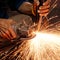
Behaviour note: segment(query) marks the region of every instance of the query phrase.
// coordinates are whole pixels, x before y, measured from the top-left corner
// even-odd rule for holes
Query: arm
[[[20,11],[27,14],[32,14],[32,10],[33,6],[32,3],[28,2],[23,2],[22,5],[17,9]]]
[[[12,11],[13,10],[18,10],[23,13],[31,14],[32,3],[31,5],[31,3],[26,1],[27,0],[11,0],[13,1],[9,0],[8,3],[8,4]]]

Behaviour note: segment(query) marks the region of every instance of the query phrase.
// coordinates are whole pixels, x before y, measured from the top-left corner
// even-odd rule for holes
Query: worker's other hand
[[[1,37],[5,39],[11,40],[15,38],[16,38],[16,34],[13,29],[11,25],[16,22],[12,21],[14,20],[8,19],[9,20],[5,19],[0,19],[0,37]]]
[[[50,0],[48,0],[42,4],[44,5],[42,6],[40,6],[38,12],[40,16],[47,16],[49,12],[50,4]]]
[[[31,11],[33,6],[32,3],[28,2],[23,2],[19,8],[17,9],[21,12],[27,14],[32,14],[32,12]]]

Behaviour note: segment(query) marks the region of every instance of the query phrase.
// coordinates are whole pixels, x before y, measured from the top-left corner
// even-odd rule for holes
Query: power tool
[[[21,34],[19,35],[20,39],[23,38],[22,40],[25,40],[23,39],[28,40],[30,38],[34,37],[35,35],[33,33],[34,29],[36,26],[37,25],[29,26],[27,25],[26,27],[24,24],[20,24],[20,27],[17,27],[18,29],[17,28],[18,32],[17,30],[18,34]],[[46,3],[46,0],[35,0],[33,2],[33,11],[36,17],[36,20],[39,20],[39,15],[37,11],[38,10],[40,6],[42,6],[45,1]],[[40,3],[37,7],[37,1]],[[21,26],[24,26],[22,29]],[[40,23],[40,21],[37,22]]]

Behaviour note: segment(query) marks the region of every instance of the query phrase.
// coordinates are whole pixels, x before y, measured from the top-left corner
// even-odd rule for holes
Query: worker
[[[12,19],[0,19],[0,28],[1,28],[0,35],[2,38],[9,39],[10,40],[16,38],[17,36],[12,27],[11,27],[12,22],[14,22],[14,25],[16,22],[13,21]],[[13,10],[17,10],[22,12],[28,14],[28,13],[30,14],[31,13],[32,13],[33,4],[30,3],[24,0],[13,0],[12,2],[10,0],[8,5],[11,7],[11,9],[13,9]],[[50,8],[50,1],[48,0],[46,2],[43,3],[43,6],[39,7],[38,13],[39,13],[39,15],[46,16],[48,13],[49,12],[49,8]],[[5,31],[4,28],[2,29],[2,27],[5,27]],[[10,3],[12,3],[10,4]],[[31,12],[29,13],[29,12]],[[20,3],[19,2],[20,2]],[[27,7],[28,7],[28,8]],[[26,8],[27,8],[27,9]],[[3,31],[2,30],[3,30]],[[4,32],[3,32],[4,31]]]

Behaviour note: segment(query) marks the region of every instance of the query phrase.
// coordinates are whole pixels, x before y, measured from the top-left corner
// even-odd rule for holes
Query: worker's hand
[[[33,6],[32,3],[28,2],[24,2],[19,6],[18,10],[23,13],[28,14],[32,14],[32,12],[31,11]]]
[[[12,21],[14,20],[8,19],[9,20],[5,19],[0,19],[0,37],[1,37],[5,39],[11,40],[15,38],[16,38],[16,34],[13,29],[11,25],[16,22]]]
[[[44,5],[42,6],[40,6],[38,12],[40,16],[47,16],[49,12],[50,4],[50,0],[48,0],[42,4]]]

